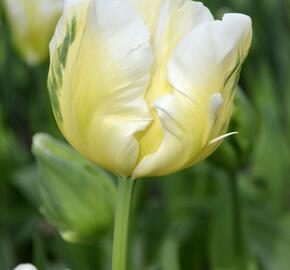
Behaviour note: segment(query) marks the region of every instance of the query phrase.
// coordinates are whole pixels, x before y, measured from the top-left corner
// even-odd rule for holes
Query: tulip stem
[[[134,188],[136,180],[129,179],[120,177],[119,180],[118,192],[116,206],[115,220],[114,233],[113,245],[112,266],[112,270],[127,270],[127,257],[128,237],[130,218],[130,214],[132,206],[132,201]]]

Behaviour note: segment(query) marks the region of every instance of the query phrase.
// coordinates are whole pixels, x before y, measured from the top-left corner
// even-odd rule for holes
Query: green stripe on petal
[[[62,115],[60,108],[59,101],[59,91],[62,87],[63,83],[63,74],[66,66],[68,53],[69,53],[69,49],[75,39],[76,35],[77,21],[74,16],[70,23],[67,24],[66,34],[63,40],[57,48],[55,53],[52,58],[51,68],[48,79],[48,88],[51,101],[54,114],[57,122],[61,124],[63,120]]]

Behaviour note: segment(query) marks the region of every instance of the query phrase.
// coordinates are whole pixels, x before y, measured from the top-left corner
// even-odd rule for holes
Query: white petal
[[[167,32],[169,32],[172,40],[171,43],[175,46],[180,40],[197,26],[200,24],[213,21],[214,19],[211,13],[208,8],[204,6],[201,2],[197,2],[189,0],[188,1],[184,1],[166,0],[162,6],[158,28],[156,40],[158,41],[158,34],[160,39]],[[158,47],[159,43],[157,42],[156,44]]]
[[[114,59],[120,62],[127,73],[131,75],[139,75],[145,72],[148,77],[148,70],[150,69],[152,61],[152,53],[150,41],[150,34],[141,17],[141,16],[130,2],[130,0],[95,0],[96,4],[95,5],[96,10],[95,17],[96,20],[91,23],[97,23],[96,33],[101,35],[109,49],[113,55]],[[98,27],[101,32],[98,33]]]
[[[154,153],[145,157],[137,166],[133,174],[133,178],[138,178],[146,176],[159,176],[169,174],[185,168],[190,161],[196,156],[197,156],[203,147],[205,146],[203,140],[205,130],[207,130],[207,117],[206,113],[201,105],[197,100],[194,102],[175,90],[173,94],[164,95],[153,103],[161,122],[164,134],[164,138],[158,150]]]
[[[160,7],[161,3],[163,0],[133,0],[133,2],[139,13],[142,15],[143,19],[151,33],[153,33],[155,28],[156,22],[159,16],[160,11]]]
[[[151,71],[151,76],[150,87],[149,87],[145,97],[148,103],[151,104],[158,98],[173,91],[172,86],[168,84],[167,75],[167,64],[177,43],[196,26],[202,23],[214,20],[209,10],[200,3],[196,2],[181,0],[165,0],[160,2],[158,6],[154,5],[152,14],[156,14],[156,8],[159,7],[159,17],[151,20],[154,20],[154,27],[151,31],[151,38],[153,46],[154,62]],[[163,138],[163,131],[158,117],[153,108],[152,108],[151,112],[154,118],[153,122],[147,130],[141,134],[139,142],[140,142],[140,151],[139,162],[147,155],[154,153],[160,146]],[[145,14],[150,14],[151,10],[149,6],[150,0],[146,6],[144,0],[135,0],[139,4],[138,9],[142,14],[142,6],[145,10]],[[148,16],[144,18],[147,23],[148,19]]]
[[[241,65],[247,54],[250,46],[252,34],[251,21],[249,17],[241,14],[226,14],[222,21],[216,21],[199,25],[187,36],[179,43],[168,65],[168,79],[175,89],[190,99],[197,100],[198,98],[205,108],[209,103],[209,108],[207,120],[208,125],[204,132],[204,140],[208,142],[220,136],[226,132],[231,114],[234,89],[238,79]],[[217,148],[221,141],[217,140],[214,143],[205,145],[200,154],[193,159],[187,166],[189,166],[205,158]]]
[[[198,24],[213,20],[213,16],[210,12],[202,3],[189,0],[132,0],[143,17],[144,21],[150,30],[152,42],[156,51],[156,55],[162,53],[159,51],[167,51],[171,48],[172,49],[181,38],[192,30]]]
[[[251,41],[251,21],[248,16],[239,14],[226,14],[222,21],[215,21],[199,25],[179,43],[168,65],[168,78],[170,82],[177,90],[182,92],[188,96],[204,95],[208,96],[215,92],[223,92],[225,83],[228,77],[232,73],[236,66],[243,62],[248,52]]]
[[[213,17],[209,10],[201,3],[199,2],[180,0],[166,0],[161,3],[160,7],[160,11],[159,18],[156,23],[155,32],[151,34],[153,34],[153,39],[157,57],[158,55],[162,55],[162,51],[169,50],[169,54],[171,54],[177,43],[196,26],[202,23],[212,21]]]

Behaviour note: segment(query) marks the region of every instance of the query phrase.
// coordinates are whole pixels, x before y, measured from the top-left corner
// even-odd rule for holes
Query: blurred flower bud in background
[[[37,270],[37,268],[31,264],[22,264],[18,265],[15,269],[14,267],[14,270]]]
[[[43,178],[39,182],[39,187],[42,203],[41,210],[51,224],[57,228],[64,239],[70,242],[91,242],[110,229],[113,223],[114,210],[116,187],[111,177],[104,171],[82,157],[66,144],[60,142],[45,134],[36,134],[33,140],[33,153],[37,160]]]
[[[19,52],[27,64],[32,65],[37,65],[48,58],[48,45],[54,31],[57,22],[61,14],[63,7],[63,0],[4,0],[4,7],[6,12],[6,16],[10,27],[13,43],[15,47]]]
[[[222,20],[215,20],[209,10],[202,3],[191,1],[93,0],[75,0],[66,2],[63,16],[58,25],[50,46],[51,63],[48,83],[51,100],[57,122],[66,139],[82,154],[88,159],[118,175],[136,178],[167,175],[191,166],[209,156],[220,144],[226,136],[230,119],[235,91],[241,68],[250,48],[252,36],[251,18],[242,14],[225,14]]]

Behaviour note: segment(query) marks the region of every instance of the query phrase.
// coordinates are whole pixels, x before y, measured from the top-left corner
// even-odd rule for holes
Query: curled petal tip
[[[232,132],[225,134],[218,137],[214,139],[209,142],[209,145],[214,144],[224,139],[233,135],[235,135],[239,133],[237,132]]]

